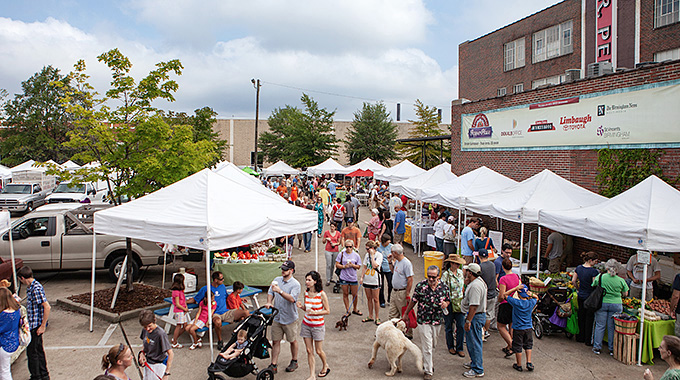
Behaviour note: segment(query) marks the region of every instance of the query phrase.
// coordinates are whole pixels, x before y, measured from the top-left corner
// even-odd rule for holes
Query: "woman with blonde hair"
[[[492,240],[488,236],[488,229],[485,227],[480,227],[479,232],[479,237],[475,239],[474,243],[474,247],[475,251],[479,251],[481,249],[486,249],[489,253],[489,259],[491,260],[496,256],[490,252],[496,251]]]
[[[600,284],[605,290],[601,308],[595,312],[595,328],[593,342],[593,352],[599,355],[601,351],[605,329],[610,337],[614,337],[614,323],[613,316],[618,313],[622,312],[622,296],[627,296],[629,288],[624,279],[616,275],[619,263],[616,259],[609,259],[605,264],[606,273],[600,274],[593,278],[592,285],[594,287]],[[614,339],[608,339],[608,346],[610,355],[613,355],[613,343]]]
[[[362,322],[370,322],[375,321],[376,326],[380,324],[379,314],[380,304],[379,300],[380,286],[380,270],[383,260],[382,252],[376,251],[379,245],[376,241],[368,240],[365,246],[367,252],[362,264],[360,271],[361,274],[359,282],[364,287],[368,305],[368,317],[362,320]]]
[[[104,375],[110,376],[117,380],[129,380],[130,378],[126,375],[125,370],[133,364],[133,357],[131,349],[122,343],[121,344],[111,347],[108,353],[102,357],[102,368],[105,372]]]
[[[0,379],[5,380],[12,380],[11,369],[11,356],[19,348],[19,332],[21,324],[21,319],[20,306],[13,296],[8,288],[4,287],[0,287],[0,308],[2,311],[0,314]]]

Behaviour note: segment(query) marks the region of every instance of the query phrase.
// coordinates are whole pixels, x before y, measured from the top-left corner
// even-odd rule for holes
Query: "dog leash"
[[[161,377],[149,366],[148,362],[145,362],[144,365],[150,371],[160,380],[163,380],[162,377]]]

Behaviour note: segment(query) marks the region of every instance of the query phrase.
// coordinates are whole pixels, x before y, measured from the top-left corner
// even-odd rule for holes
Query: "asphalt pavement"
[[[51,379],[56,380],[77,379],[89,380],[102,373],[100,366],[102,356],[113,346],[125,341],[123,335],[123,329],[136,353],[142,346],[139,337],[141,327],[135,318],[117,325],[95,318],[93,331],[89,332],[89,316],[56,308],[56,299],[90,291],[90,273],[86,271],[56,273],[52,272],[36,274],[36,278],[43,284],[49,301],[53,306],[49,325],[44,337],[44,342]],[[494,331],[484,346],[485,379],[553,379],[557,380],[588,379],[642,379],[644,368],[650,368],[658,380],[668,366],[657,356],[654,366],[627,366],[610,357],[604,349],[602,355],[595,355],[588,347],[567,338],[562,334],[534,340],[533,361],[536,371],[519,373],[512,368],[513,359],[505,359],[501,350],[504,344],[498,333]],[[333,328],[344,311],[341,294],[333,294],[330,288],[326,288],[330,300],[331,314],[326,317],[326,335],[324,346],[331,370],[328,379],[385,379],[384,373],[389,369],[384,350],[380,349],[373,369],[368,369],[376,325],[362,322],[359,316],[350,316],[348,330],[341,332]],[[175,358],[171,371],[170,379],[194,380],[207,379],[207,368],[212,359],[209,348],[204,344],[203,348],[193,351],[189,351],[190,337],[186,333],[179,338],[185,347],[175,351]],[[435,379],[462,379],[463,365],[468,359],[450,355],[447,350],[442,330],[434,357]],[[310,375],[304,345],[301,339],[298,360],[300,369],[289,374],[282,370],[291,359],[289,344],[284,344],[279,358],[280,370],[275,379],[305,379]],[[315,269],[314,240],[311,254],[294,247],[293,258],[297,267],[295,276],[304,287],[304,274]],[[165,285],[169,288],[171,275],[181,267],[196,268],[199,286],[205,285],[205,264],[200,262],[177,262],[168,265]],[[422,379],[422,371],[415,368],[414,359],[407,353],[404,358],[404,372],[394,377],[401,379]],[[416,282],[424,279],[423,259],[414,255],[409,245],[405,245],[406,257],[413,262]],[[13,379],[29,379],[25,352],[12,366]],[[162,272],[161,267],[152,267],[144,274],[143,283],[161,286]],[[101,270],[96,273],[96,290],[114,286],[108,279],[106,270]],[[319,240],[319,271],[323,277],[325,260],[322,245]],[[142,379],[133,365],[126,372],[132,380]],[[367,314],[365,295],[359,297],[360,310]],[[359,219],[366,221],[371,214],[362,206]],[[387,319],[387,309],[380,309],[381,320]],[[257,360],[261,369],[270,363],[266,360]],[[259,294],[260,305],[266,301],[266,294]],[[234,327],[225,327],[224,333],[227,337]],[[417,333],[414,342],[420,346],[420,340]],[[317,356],[317,372],[322,368]],[[362,243],[360,255],[366,254]],[[245,378],[256,379],[251,374]]]

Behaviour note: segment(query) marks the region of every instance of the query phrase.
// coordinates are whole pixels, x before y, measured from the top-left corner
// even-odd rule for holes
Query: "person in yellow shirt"
[[[328,212],[330,198],[330,194],[324,185],[320,185],[320,189],[318,192],[319,197],[321,197],[324,208],[325,221],[329,221]]]

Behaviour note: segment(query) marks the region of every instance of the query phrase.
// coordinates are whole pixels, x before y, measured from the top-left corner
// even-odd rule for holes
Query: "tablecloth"
[[[214,264],[213,269],[223,273],[225,279],[224,284],[233,284],[234,281],[240,281],[251,286],[269,286],[274,278],[281,275],[281,269],[280,271],[281,262],[261,262],[257,263],[242,264],[238,263]]]
[[[643,348],[641,362],[653,365],[653,359],[654,353],[653,349],[658,348],[664,335],[674,335],[675,320],[661,320],[659,321],[644,321],[643,340]]]
[[[421,233],[420,236],[420,242],[427,242],[427,234],[431,234],[435,231],[432,226],[416,227],[406,223],[405,227],[404,242],[408,243],[413,245],[413,241],[417,241],[417,232],[420,228]]]

